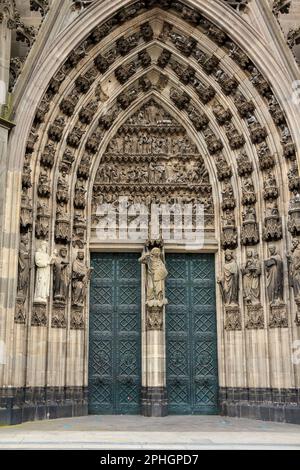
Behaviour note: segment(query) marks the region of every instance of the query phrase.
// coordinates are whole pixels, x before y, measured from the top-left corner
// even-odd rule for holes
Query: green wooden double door
[[[89,414],[139,414],[141,398],[141,269],[137,253],[93,253],[92,258],[93,276],[91,282],[89,336]],[[167,254],[166,261],[169,274],[167,281],[167,297],[169,302],[166,312],[166,351],[167,385],[170,414],[216,414],[218,410],[218,383],[214,256],[209,254]]]

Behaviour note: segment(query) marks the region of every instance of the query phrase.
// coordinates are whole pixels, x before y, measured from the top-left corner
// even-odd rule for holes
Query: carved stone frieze
[[[94,200],[103,203],[118,204],[118,197],[128,197],[128,204],[143,203],[150,207],[151,203],[178,203],[182,202],[191,203],[195,209],[197,203],[203,203],[205,210],[205,223],[207,228],[213,229],[214,223],[214,217],[212,193],[208,172],[198,150],[188,137],[185,129],[153,99],[148,101],[126,121],[115,136],[110,142],[102,159],[96,176],[94,188]],[[196,119],[196,110],[189,107],[187,111],[193,112]]]

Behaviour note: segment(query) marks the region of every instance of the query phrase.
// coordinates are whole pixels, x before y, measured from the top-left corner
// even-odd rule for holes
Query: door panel
[[[89,413],[94,414],[138,414],[140,409],[141,367],[141,333],[140,318],[141,314],[140,283],[140,266],[138,262],[138,254],[126,253],[94,253],[92,257],[92,265],[94,269],[91,285],[90,316],[89,367]]]
[[[167,266],[169,273],[167,281],[167,296],[169,303],[166,310],[167,320],[167,381],[169,405],[169,412],[175,414],[214,414],[218,412],[218,383],[215,290],[214,256],[207,254],[167,254]]]

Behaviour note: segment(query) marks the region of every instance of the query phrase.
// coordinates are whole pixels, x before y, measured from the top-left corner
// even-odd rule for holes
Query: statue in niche
[[[268,298],[271,305],[283,303],[283,291],[284,285],[283,262],[281,256],[278,254],[276,246],[272,245],[269,248],[269,259],[265,261],[265,266],[267,282],[267,288]]]
[[[298,239],[294,239],[292,244],[292,248],[291,253],[288,257],[289,264],[290,282],[290,283],[293,288],[295,300],[300,303],[300,243]]]
[[[30,254],[28,246],[29,242],[27,236],[21,236],[20,244],[19,248],[18,267],[18,295],[25,299],[27,295],[29,283],[30,265]]]
[[[140,259],[139,260],[141,263],[146,265],[146,305],[149,307],[162,307],[168,303],[165,294],[165,281],[167,277],[168,273],[166,268],[165,263],[162,257],[162,251],[159,247],[155,247],[150,250],[145,249]]]
[[[53,291],[54,301],[65,302],[67,298],[67,294],[69,282],[69,273],[68,268],[69,264],[66,259],[67,257],[67,248],[61,248],[58,254],[57,250],[55,250],[54,254],[53,281]]]
[[[48,241],[43,241],[40,246],[40,248],[36,251],[35,255],[36,277],[34,299],[34,303],[46,304],[49,296],[50,290],[50,268],[53,261],[51,256],[48,253]]]
[[[239,289],[239,269],[233,253],[232,251],[226,249],[225,256],[225,260],[224,273],[223,278],[219,278],[218,282],[220,286],[223,299],[225,305],[238,305]]]
[[[91,276],[92,270],[87,267],[84,258],[84,252],[78,251],[76,260],[73,262],[72,271],[72,301],[73,305],[78,306],[84,306],[85,299],[86,295],[87,286]]]
[[[260,304],[260,279],[262,271],[257,251],[255,250],[247,250],[247,261],[245,266],[242,270],[243,280],[244,298],[247,304]]]

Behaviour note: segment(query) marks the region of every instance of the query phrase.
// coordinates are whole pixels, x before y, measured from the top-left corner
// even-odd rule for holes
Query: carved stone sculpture
[[[243,280],[243,292],[244,298],[246,303],[251,304],[260,304],[260,277],[262,272],[261,267],[259,260],[257,250],[247,250],[247,261],[245,265],[242,270]]]
[[[70,277],[68,269],[69,263],[67,260],[67,251],[65,247],[59,250],[59,254],[56,250],[54,254],[53,277],[53,297],[55,302],[60,302],[65,303],[67,299],[68,288],[70,280]]]
[[[295,302],[297,306],[297,312],[295,321],[298,326],[300,326],[300,242],[298,239],[294,239],[292,245],[292,249],[290,255],[288,256],[289,270],[290,285],[293,289]]]
[[[269,248],[269,259],[265,261],[265,269],[266,273],[267,287],[268,299],[271,305],[281,303],[283,302],[283,288],[284,284],[283,263],[281,256],[279,255],[275,246],[271,245]]]
[[[29,284],[30,264],[29,239],[26,235],[21,237],[19,249],[18,268],[18,282],[17,291],[18,297],[22,297],[23,300],[25,300],[27,296],[28,288]]]
[[[225,258],[224,273],[223,277],[218,279],[218,282],[220,286],[223,300],[224,304],[230,306],[234,305],[238,305],[239,295],[239,269],[233,253],[232,251],[228,250],[225,253]]]
[[[52,261],[52,257],[49,256],[48,251],[48,242],[44,241],[40,244],[40,248],[36,251],[35,255],[36,277],[35,284],[34,303],[41,304],[46,304],[49,296],[50,290],[50,269]]]
[[[88,283],[90,279],[90,277],[92,270],[87,267],[84,258],[84,252],[80,251],[77,253],[77,257],[72,266],[72,303],[74,306],[83,307],[85,303],[86,296]]]
[[[147,324],[147,330],[161,330],[163,327],[163,318],[164,306],[168,303],[165,294],[165,281],[168,274],[163,257],[161,248],[155,247],[150,249],[145,248],[143,253],[139,261],[146,266],[146,302]]]
[[[255,245],[259,243],[259,229],[257,221],[256,212],[254,206],[247,206],[243,212],[243,219],[241,233],[241,243],[246,246],[250,245]]]

